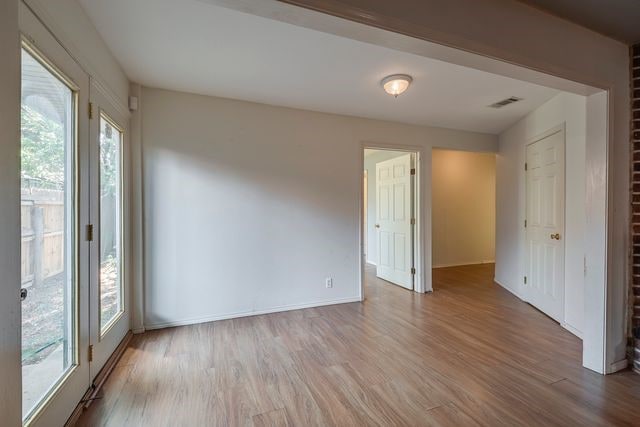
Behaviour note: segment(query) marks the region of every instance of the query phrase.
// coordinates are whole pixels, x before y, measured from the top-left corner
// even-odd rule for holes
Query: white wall
[[[375,226],[377,221],[376,202],[377,195],[376,188],[376,164],[380,162],[407,154],[406,152],[387,150],[365,150],[371,153],[364,160],[364,169],[367,170],[368,184],[367,231],[367,239],[366,262],[377,265],[378,259],[377,232]]]
[[[565,314],[564,321],[568,329],[581,337],[584,325],[584,271],[586,216],[586,204],[585,195],[586,187],[585,164],[586,134],[586,97],[563,93],[550,100],[499,136],[499,152],[497,158],[497,202],[496,281],[506,288],[518,295],[522,295],[523,278],[525,269],[525,232],[524,228],[525,212],[525,145],[533,138],[555,127],[564,123],[566,127],[566,196],[564,241],[565,245]]]
[[[146,240],[145,327],[151,328],[296,307],[359,300],[359,196],[362,186],[362,146],[363,142],[410,145],[430,153],[432,145],[488,151],[496,151],[496,136],[406,125],[291,109],[147,88],[143,88],[142,134],[143,140]],[[425,187],[430,183],[430,162],[423,175]],[[325,289],[325,277],[334,277],[333,289]],[[426,246],[430,248],[430,234]]]
[[[495,258],[495,191],[496,163],[495,154],[445,150],[432,150],[432,220],[433,238],[432,247],[434,268],[450,266],[476,264],[493,262]]]
[[[26,3],[55,35],[61,43],[73,57],[92,78],[92,85],[100,89],[116,107],[123,107],[128,113],[127,102],[129,82],[120,65],[115,59],[79,3],[75,0],[25,0]]]
[[[20,194],[19,172],[20,84],[20,61],[18,21],[18,0],[5,0],[0,3],[0,57],[2,61],[0,68],[0,418],[2,426],[21,426],[21,347],[20,343],[21,323],[19,292],[20,286]]]
[[[274,3],[262,2],[260,13],[288,22],[401,50],[520,79],[589,97],[588,108],[596,113],[605,113],[609,121],[597,120],[597,126],[587,126],[587,182],[586,213],[590,231],[585,237],[587,252],[586,294],[590,296],[589,331],[585,331],[585,366],[598,372],[609,373],[624,368],[626,359],[626,301],[629,283],[629,122],[630,118],[629,47],[622,43],[517,1],[491,0],[426,0],[419,2],[412,0],[398,0],[392,3],[385,0],[342,0],[338,2],[307,0],[285,0],[326,14],[306,11],[302,17],[289,13],[274,13],[265,9]],[[340,16],[370,26],[344,24],[326,15]],[[237,0],[238,7],[248,7],[249,0]],[[606,91],[601,96],[594,87]],[[401,33],[389,35],[385,30]]]

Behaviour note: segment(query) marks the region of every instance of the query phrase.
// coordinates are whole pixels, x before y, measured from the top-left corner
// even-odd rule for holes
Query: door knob
[[[20,300],[23,301],[26,299],[28,294],[28,290],[25,288],[21,288],[20,293]]]
[[[379,224],[375,224],[375,228],[380,228],[380,225]]]
[[[558,233],[554,233],[556,234],[551,234],[551,239],[560,240],[560,234]]]

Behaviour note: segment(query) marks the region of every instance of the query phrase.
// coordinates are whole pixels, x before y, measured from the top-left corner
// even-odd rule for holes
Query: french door
[[[23,35],[21,121],[21,182],[22,380],[23,424],[31,426],[62,426],[90,388],[97,374],[129,329],[126,271],[126,166],[125,144],[128,119],[126,112],[113,107],[100,88],[48,31],[31,11],[21,4],[20,27]]]
[[[23,35],[22,63],[21,130],[21,211],[22,386],[23,418],[25,424],[41,426],[62,426],[90,385],[89,365],[86,354],[89,343],[89,245],[82,227],[89,222],[89,137],[88,121],[81,115],[89,101],[89,77],[46,30],[32,13],[23,6],[20,11],[20,24]]]
[[[90,219],[93,230],[93,236],[90,246],[90,341],[91,375],[92,381],[128,331],[130,323],[126,277],[128,268],[125,264],[128,242],[125,231],[127,224],[127,200],[124,196],[127,192],[126,162],[128,158],[125,154],[126,127],[128,120],[126,114],[113,105],[97,84],[91,83],[90,126]]]

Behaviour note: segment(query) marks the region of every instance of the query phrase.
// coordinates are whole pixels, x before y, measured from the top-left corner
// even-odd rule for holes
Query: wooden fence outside
[[[65,262],[64,257],[65,250],[64,245],[65,214],[64,209],[64,192],[58,190],[36,189],[22,189],[21,215],[21,257],[22,287],[37,286],[47,279],[64,271]]]

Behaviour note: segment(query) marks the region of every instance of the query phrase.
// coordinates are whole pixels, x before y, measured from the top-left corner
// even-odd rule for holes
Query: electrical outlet
[[[326,278],[325,282],[326,286],[326,288],[332,288],[333,286],[333,279],[329,277],[330,278]]]

